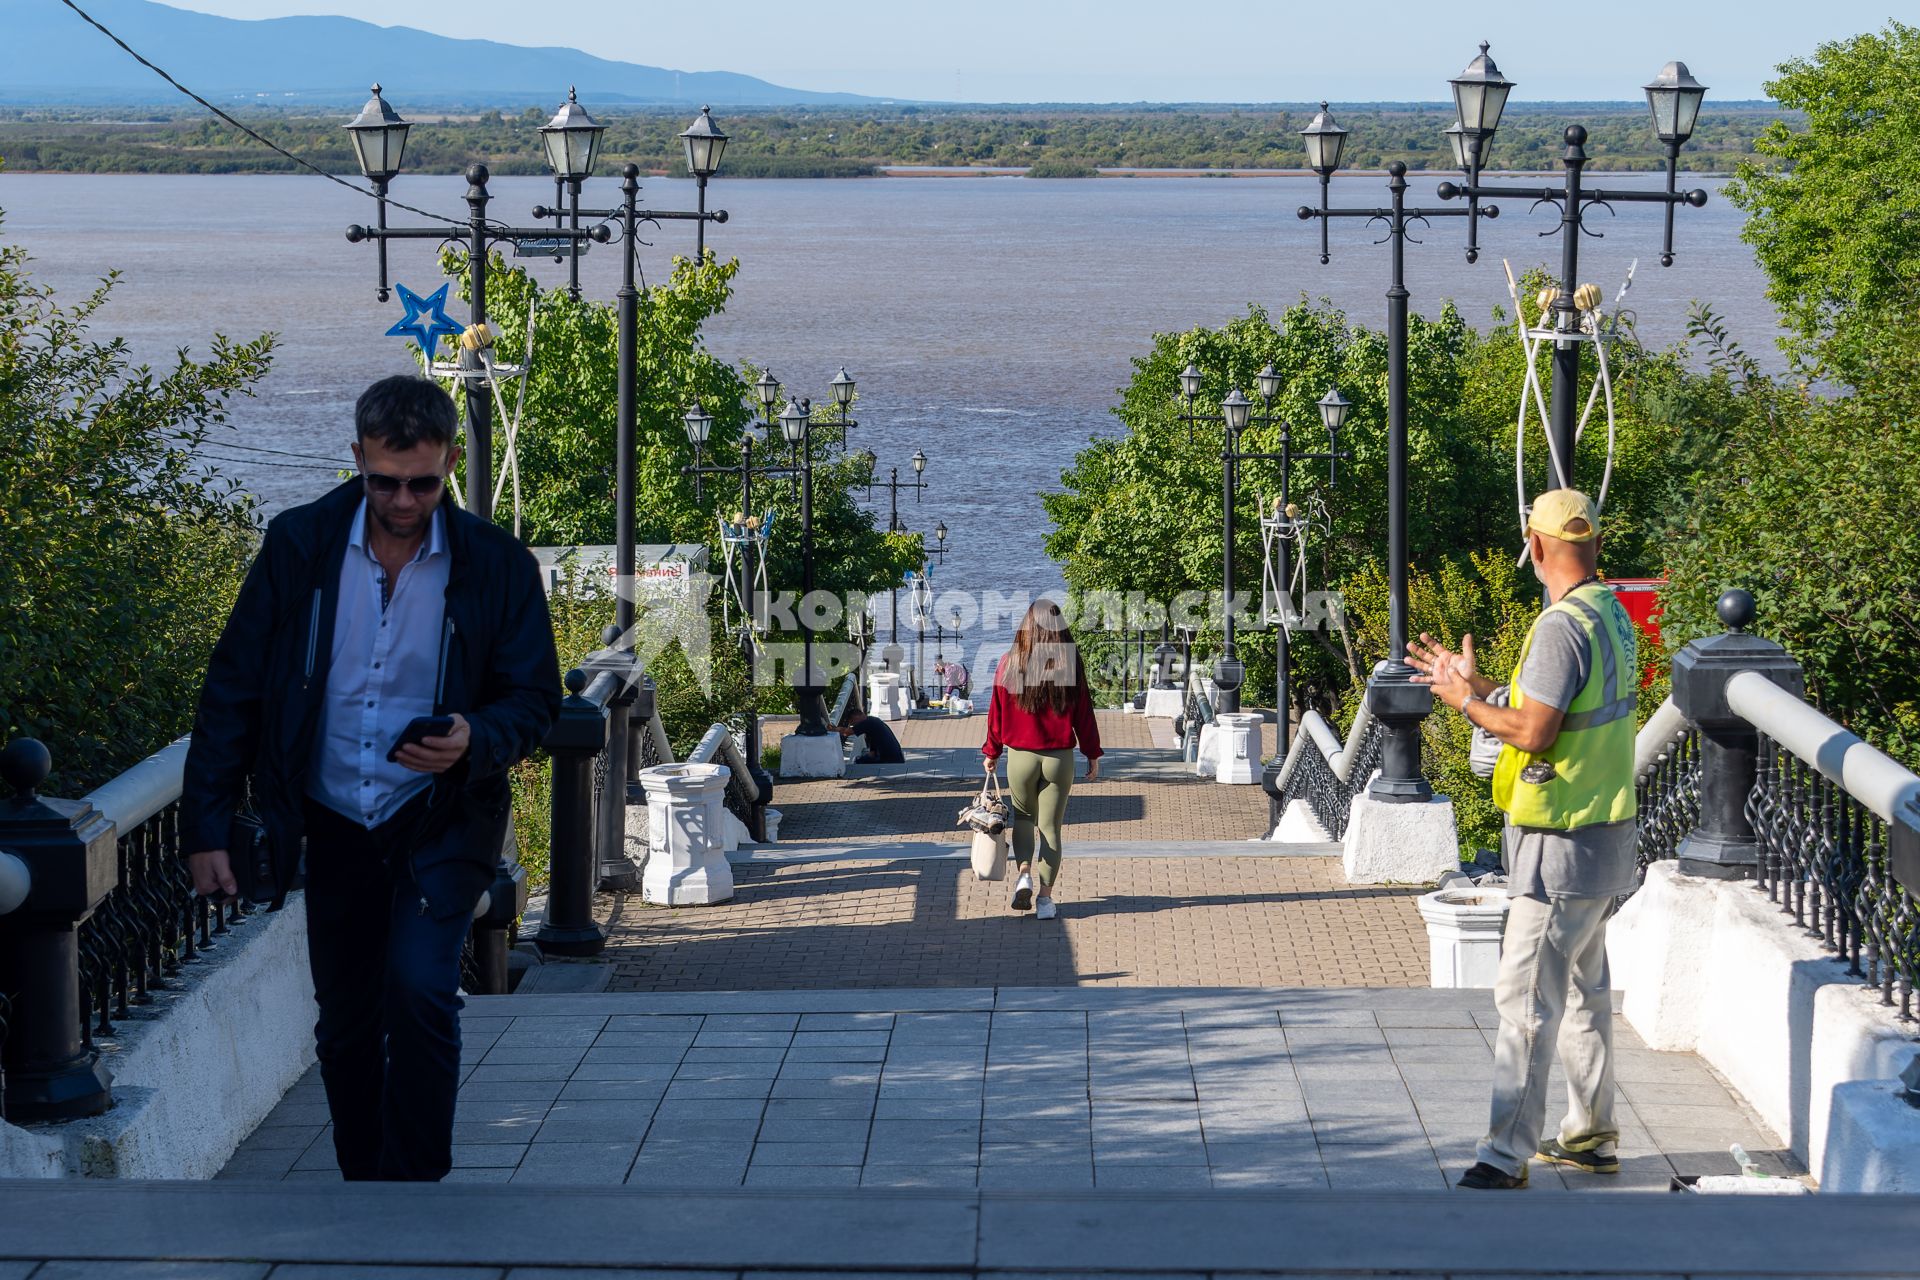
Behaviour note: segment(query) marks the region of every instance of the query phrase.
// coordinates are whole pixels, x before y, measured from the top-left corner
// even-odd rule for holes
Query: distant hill
[[[607,60],[574,49],[524,47],[487,40],[465,40],[334,16],[240,20],[192,12],[144,0],[80,0],[82,7],[179,80],[216,102],[296,106],[357,106],[366,99],[369,84],[378,80],[404,115],[423,107],[506,107],[559,102],[571,84],[587,104],[761,106],[852,104],[875,101],[858,95],[817,93],[785,88],[743,74],[685,71]],[[0,0],[0,105],[103,105],[178,103],[178,94],[56,0]],[[552,29],[536,18],[529,29]]]

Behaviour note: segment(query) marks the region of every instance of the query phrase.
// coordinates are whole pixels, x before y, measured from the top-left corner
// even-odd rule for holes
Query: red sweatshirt
[[[1077,747],[1089,761],[1097,759],[1102,753],[1092,700],[1084,677],[1077,685],[1075,701],[1069,711],[1061,712],[1046,708],[1037,713],[1029,713],[1020,706],[1017,697],[996,677],[991,693],[986,740],[981,749],[988,761],[997,760],[1003,746],[1033,751],[1047,751]]]

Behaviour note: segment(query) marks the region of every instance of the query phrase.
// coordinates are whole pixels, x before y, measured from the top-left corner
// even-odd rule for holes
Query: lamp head
[[[1327,102],[1323,101],[1318,112],[1301,132],[1306,148],[1309,167],[1323,178],[1330,177],[1339,167],[1347,138],[1350,131],[1338,125],[1331,113]]]
[[[770,410],[779,400],[781,392],[781,385],[767,369],[753,385],[761,405]]]
[[[683,413],[683,423],[689,442],[697,447],[704,445],[709,436],[712,422],[712,418],[697,400]]]
[[[1226,425],[1230,431],[1239,432],[1247,426],[1252,405],[1244,396],[1239,388],[1235,386],[1223,402],[1221,406]]]
[[[701,113],[690,126],[679,135],[684,143],[689,171],[697,178],[706,179],[718,172],[729,136],[719,129],[712,117],[710,107],[703,106]]]
[[[1351,411],[1352,405],[1342,394],[1337,387],[1331,387],[1315,404],[1330,435],[1336,435],[1343,426]]]
[[[926,457],[922,451],[917,450],[912,456],[911,461],[914,471],[918,474],[923,473],[925,469],[927,461]]]
[[[1707,87],[1696,80],[1682,61],[1671,61],[1644,88],[1652,115],[1655,132],[1660,141],[1673,146],[1684,145],[1694,130]]]
[[[575,88],[570,86],[568,99],[539,131],[549,166],[558,178],[579,182],[591,176],[597,156],[599,142],[606,128],[594,120],[578,102]]]
[[[1179,376],[1181,392],[1186,398],[1191,399],[1197,396],[1201,390],[1203,379],[1202,375],[1195,364],[1189,363]]]
[[[1499,70],[1489,54],[1489,43],[1482,41],[1479,53],[1460,74],[1450,81],[1457,109],[1458,122],[1468,139],[1490,139],[1497,129],[1508,97],[1514,86]]]
[[[830,384],[835,402],[842,408],[849,407],[853,401],[856,385],[855,381],[842,365],[837,376]]]
[[[1259,395],[1265,401],[1271,401],[1279,392],[1283,380],[1269,360],[1255,377]]]
[[[344,126],[350,133],[359,165],[364,176],[379,182],[388,181],[400,171],[404,147],[410,124],[398,115],[382,96],[381,87],[377,82],[371,87],[372,96],[355,119]]]

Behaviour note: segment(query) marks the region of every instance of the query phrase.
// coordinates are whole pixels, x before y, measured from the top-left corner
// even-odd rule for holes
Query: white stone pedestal
[[[1477,888],[1468,884],[1445,888],[1422,896],[1416,903],[1427,928],[1430,947],[1430,986],[1439,989],[1491,989],[1496,983],[1508,905],[1507,890],[1496,886]]]
[[[1353,800],[1344,843],[1343,860],[1346,879],[1352,884],[1423,884],[1436,882],[1445,872],[1458,869],[1459,849],[1454,809],[1450,799],[1437,796],[1427,803],[1394,803],[1375,800],[1363,792]]]
[[[868,704],[869,714],[883,721],[905,720],[909,714],[902,674],[890,671],[877,671],[870,674]]]
[[[1274,831],[1269,837],[1269,841],[1283,843],[1326,844],[1332,841],[1331,835],[1320,822],[1306,798],[1297,798],[1288,802]]]
[[[646,768],[638,774],[648,799],[649,851],[642,877],[642,897],[648,903],[674,906],[707,905],[730,900],[734,893],[734,877],[724,852],[724,838],[719,817],[730,772],[726,766],[707,764],[674,764]]]
[[[782,736],[779,744],[780,756],[779,776],[783,778],[836,778],[844,776],[846,765],[842,739],[838,733],[806,736],[793,733]]]
[[[1224,713],[1218,717],[1219,732],[1216,738],[1215,779],[1221,784],[1256,785],[1262,781],[1263,770],[1260,756],[1262,715],[1256,713]]]
[[[1834,1087],[1832,1117],[1829,1123],[1821,1181],[1822,1192],[1846,1194],[1911,1194],[1920,1190],[1920,1111],[1905,1102],[1900,1080],[1854,1080]]]
[[[1199,776],[1215,776],[1217,769],[1217,756],[1221,734],[1220,724],[1216,721],[1201,725],[1199,734],[1196,757],[1194,761],[1194,773]]]
[[[1180,717],[1183,710],[1183,692],[1177,688],[1156,689],[1150,688],[1147,692],[1144,714],[1149,717],[1155,717],[1171,719]]]

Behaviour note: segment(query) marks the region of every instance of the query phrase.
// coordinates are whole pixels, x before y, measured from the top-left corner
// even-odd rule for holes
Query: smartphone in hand
[[[421,716],[413,719],[403,730],[386,756],[387,762],[397,762],[397,753],[402,747],[419,743],[426,737],[444,737],[452,731],[455,722],[451,716]]]

